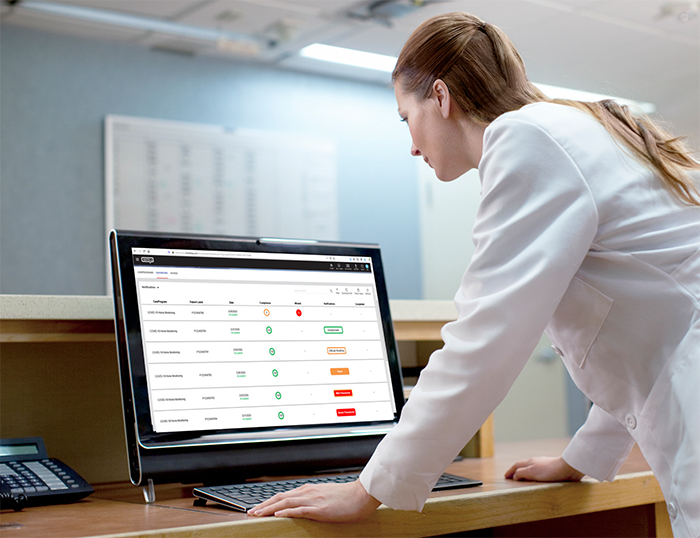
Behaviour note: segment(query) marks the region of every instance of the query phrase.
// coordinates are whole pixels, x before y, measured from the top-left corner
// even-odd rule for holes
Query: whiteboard
[[[339,239],[336,150],[333,142],[312,137],[243,129],[232,130],[221,126],[110,115],[105,119],[105,141],[106,221],[107,231],[113,228],[143,231],[335,240]]]

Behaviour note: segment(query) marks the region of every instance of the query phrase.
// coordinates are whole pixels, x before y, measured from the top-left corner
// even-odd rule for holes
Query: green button
[[[280,400],[282,396],[280,391],[276,392],[275,395],[276,399]]]
[[[341,326],[324,326],[324,333],[327,334],[343,334],[343,327]]]
[[[269,350],[269,354],[274,356],[275,354],[275,349],[271,347]]]
[[[274,369],[273,368],[272,373],[273,377],[277,377],[279,375],[278,370]]]
[[[284,414],[281,410],[278,414],[278,418],[281,420],[284,419]]]
[[[272,328],[269,326],[266,327],[266,332],[269,334],[273,333],[272,332]]]

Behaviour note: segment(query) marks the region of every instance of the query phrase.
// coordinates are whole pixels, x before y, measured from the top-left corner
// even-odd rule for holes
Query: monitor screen
[[[397,422],[403,402],[400,370],[378,246],[316,242],[111,232],[116,315],[127,438],[132,481],[191,481],[216,471],[239,477],[305,471],[363,464],[381,438]]]

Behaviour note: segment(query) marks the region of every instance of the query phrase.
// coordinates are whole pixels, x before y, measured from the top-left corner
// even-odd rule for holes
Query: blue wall
[[[3,24],[0,30],[0,294],[105,294],[105,265],[103,126],[104,115],[115,114],[318,135],[334,140],[337,145],[341,240],[380,243],[391,297],[395,299],[421,298],[421,280],[416,166],[409,154],[410,136],[399,122],[392,90],[382,86],[304,74],[221,59],[179,56],[126,44],[61,35]]]

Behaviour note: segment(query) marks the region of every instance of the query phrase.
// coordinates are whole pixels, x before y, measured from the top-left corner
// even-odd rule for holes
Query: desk
[[[122,484],[100,485],[91,497],[71,505],[28,508],[19,513],[4,511],[1,516],[0,538],[52,538],[98,536],[198,538],[283,536],[287,537],[430,536],[477,531],[470,536],[671,536],[670,527],[659,485],[636,448],[623,466],[617,479],[611,483],[600,483],[587,479],[580,483],[530,483],[505,480],[503,474],[513,461],[535,455],[558,455],[568,440],[546,440],[496,445],[496,456],[489,458],[467,459],[452,464],[448,471],[482,480],[485,486],[432,494],[422,513],[396,511],[382,507],[366,520],[355,524],[326,524],[308,521],[271,518],[258,519],[212,505],[193,507],[190,488],[177,485],[157,486],[157,499],[154,505],[145,505],[140,489]],[[492,529],[486,533],[477,529]]]
[[[366,521],[352,525],[325,525],[301,520],[249,519],[245,515],[213,507],[193,508],[189,487],[157,486],[157,503],[145,506],[139,489],[122,482],[128,479],[118,380],[112,306],[110,297],[0,296],[0,386],[0,432],[3,437],[44,436],[50,455],[64,460],[97,487],[91,498],[72,505],[30,508],[21,513],[4,512],[1,517],[0,538],[30,537],[105,536],[130,533],[134,536],[162,536],[167,535],[184,538],[230,536],[430,536],[496,527],[492,536],[626,536],[671,536],[660,487],[637,452],[622,467],[622,475],[615,483],[549,484],[518,483],[501,478],[513,461],[536,455],[559,455],[566,442],[528,442],[498,446],[494,452],[491,421],[482,430],[474,458],[454,463],[448,471],[484,481],[485,485],[477,489],[433,494],[422,514],[381,509]],[[451,301],[391,301],[397,341],[435,346],[442,325],[457,316]]]

